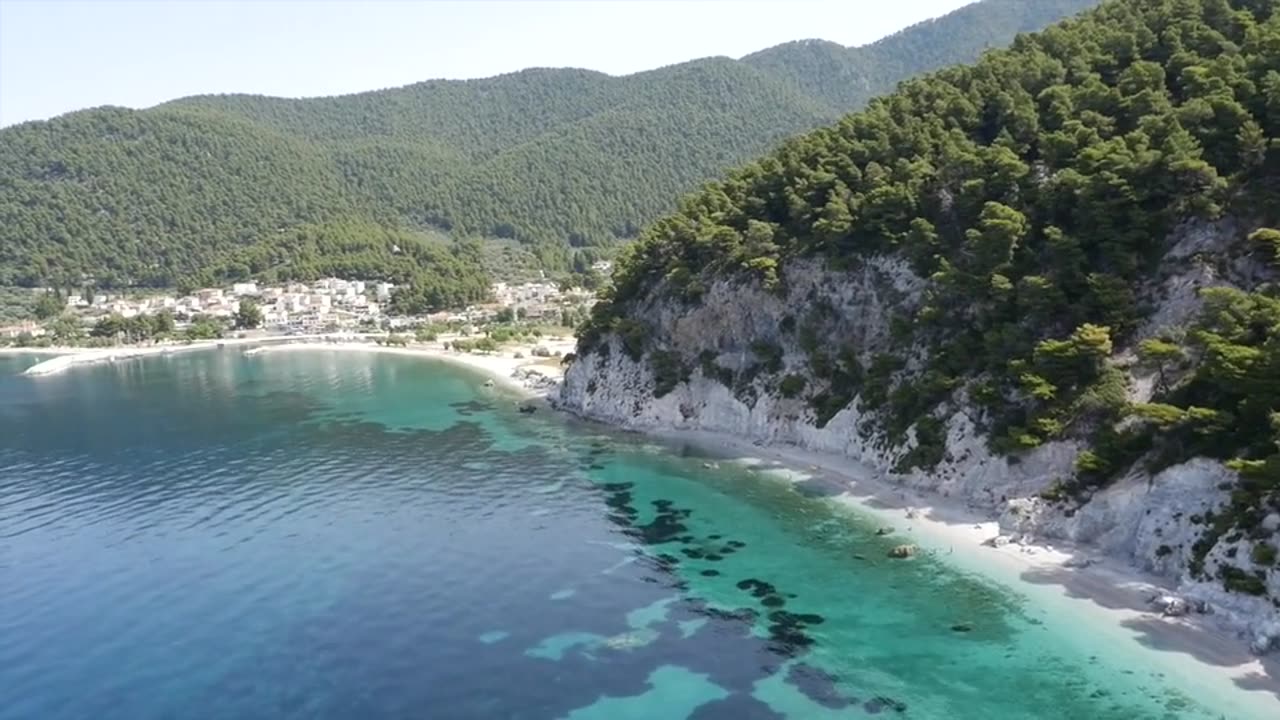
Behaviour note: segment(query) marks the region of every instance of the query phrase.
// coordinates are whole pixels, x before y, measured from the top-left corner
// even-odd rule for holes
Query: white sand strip
[[[154,355],[162,355],[203,350],[233,345],[240,345],[263,342],[261,339],[234,339],[225,339],[142,346],[130,346],[107,348],[87,348],[65,349],[68,351],[48,360],[43,361],[26,369],[23,375],[38,376],[56,374],[77,366],[123,360]]]

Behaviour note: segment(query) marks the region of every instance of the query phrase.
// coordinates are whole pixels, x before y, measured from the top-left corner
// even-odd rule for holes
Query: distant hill
[[[806,95],[845,112],[861,107],[873,98],[891,91],[902,80],[951,65],[973,62],[985,51],[1008,45],[1017,34],[1039,30],[1056,21],[1098,5],[1100,0],[983,0],[966,6],[940,18],[919,23],[867,46],[849,48],[823,40],[803,40],[775,46],[741,58],[743,63],[788,81]]]
[[[262,249],[300,226],[368,227],[516,239],[550,268],[580,267],[673,207],[678,196],[791,136],[831,121],[913,75],[977,57],[985,48],[1008,44],[1017,32],[1035,29],[1096,4],[1097,0],[985,0],[861,48],[810,40],[785,44],[740,59],[710,58],[621,77],[578,69],[533,69],[483,80],[430,82],[347,96],[298,100],[242,95],[188,97],[142,111],[104,107],[0,130],[0,284],[170,285],[185,279],[213,280],[230,266],[242,273],[244,255],[274,258],[273,268],[246,268],[254,274],[289,266],[289,253]]]

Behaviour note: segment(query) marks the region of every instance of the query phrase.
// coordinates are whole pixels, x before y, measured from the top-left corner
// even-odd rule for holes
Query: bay
[[[35,357],[0,358],[0,720],[342,718],[674,719],[827,718],[1218,718],[1224,712],[1186,686],[1111,652],[1105,639],[1082,645],[1080,630],[1010,589],[931,556],[893,562],[873,520],[764,473],[549,414],[521,415],[513,398],[466,370],[412,358],[318,352],[249,356],[230,349],[82,368],[45,379],[18,375]]]

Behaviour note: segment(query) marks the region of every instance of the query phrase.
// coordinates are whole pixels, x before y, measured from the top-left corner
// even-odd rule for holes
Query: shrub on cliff
[[[800,395],[804,390],[807,384],[807,380],[804,376],[796,374],[791,374],[783,378],[779,385],[779,393],[786,398],[794,398]]]
[[[680,382],[685,382],[689,379],[690,371],[681,360],[678,354],[667,351],[653,351],[648,356],[649,364],[654,380],[654,398],[660,398],[670,393]]]
[[[1265,542],[1258,542],[1253,547],[1251,554],[1251,559],[1255,564],[1266,567],[1274,565],[1277,558],[1277,550],[1275,546]]]

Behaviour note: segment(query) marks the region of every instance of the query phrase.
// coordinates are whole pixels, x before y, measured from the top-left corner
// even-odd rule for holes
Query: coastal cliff
[[[965,66],[913,81],[837,124],[793,140],[682,201],[677,213],[650,226],[619,258],[610,286],[586,323],[558,402],[574,413],[635,428],[688,428],[727,433],[764,444],[791,445],[848,459],[901,488],[947,496],[999,517],[1008,540],[1072,541],[1175,581],[1192,602],[1177,607],[1211,607],[1260,653],[1280,647],[1280,233],[1280,15],[1275,4],[1242,0],[1116,0]]]
[[[759,282],[722,278],[710,285],[698,304],[691,306],[658,288],[631,310],[653,329],[649,350],[638,359],[629,355],[623,339],[613,334],[574,360],[554,402],[576,415],[635,430],[695,430],[727,434],[765,445],[788,445],[849,459],[850,465],[893,484],[954,499],[998,517],[1004,535],[1025,542],[1067,541],[1171,581],[1188,602],[1216,613],[1226,626],[1240,631],[1257,653],[1280,648],[1280,573],[1255,561],[1255,544],[1266,539],[1230,535],[1212,540],[1196,573],[1190,570],[1209,518],[1228,504],[1238,476],[1221,461],[1197,457],[1151,473],[1138,462],[1107,486],[1064,499],[1055,490],[1074,472],[1085,443],[1071,439],[1049,442],[1027,452],[1007,455],[994,452],[981,426],[985,411],[967,399],[963,387],[946,410],[935,413],[943,428],[943,448],[937,463],[927,468],[907,466],[920,447],[914,424],[897,443],[886,435],[884,410],[868,410],[860,393],[823,423],[805,393],[786,391],[785,381],[820,389],[826,382],[814,374],[803,334],[796,331],[796,311],[821,296],[830,306],[822,339],[858,346],[858,362],[865,366],[884,353],[897,352],[906,358],[902,368],[880,379],[889,388],[927,363],[927,348],[896,348],[890,318],[917,307],[928,283],[899,258],[878,255],[853,270],[834,271],[813,260],[796,261],[785,267],[786,294],[767,291]],[[1171,240],[1161,278],[1148,284],[1143,300],[1153,308],[1146,325],[1111,360],[1122,367],[1131,401],[1150,399],[1154,375],[1128,362],[1138,341],[1191,321],[1202,310],[1202,289],[1255,281],[1266,270],[1231,249],[1241,242],[1239,222],[1188,223]],[[1265,592],[1250,594],[1226,590],[1220,579],[1226,569],[1265,576]],[[654,368],[655,354],[688,370],[665,389]],[[1280,513],[1268,513],[1261,525],[1265,532],[1280,530]],[[1205,258],[1234,256],[1242,259],[1226,265],[1206,264]],[[761,347],[775,349],[768,369],[761,368]]]

